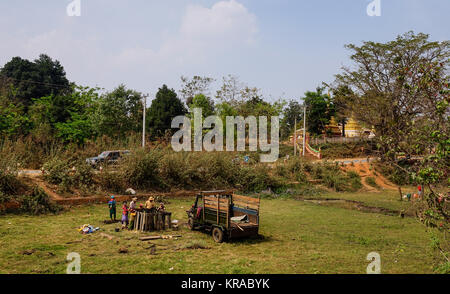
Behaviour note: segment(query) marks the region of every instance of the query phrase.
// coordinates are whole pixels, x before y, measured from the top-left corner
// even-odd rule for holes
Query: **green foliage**
[[[403,164],[403,165],[398,166],[392,165],[388,163],[384,162],[377,162],[375,168],[378,171],[390,181],[395,184],[400,186],[404,185],[413,184],[413,181],[411,175],[403,169],[401,168],[408,168],[408,166]]]
[[[192,103],[189,104],[189,108],[192,110],[195,108],[201,108],[202,110],[202,114],[203,118],[205,118],[214,114],[214,105],[213,101],[204,95],[202,94],[198,94],[192,99]]]
[[[322,180],[325,186],[333,189],[338,192],[347,191],[357,191],[362,187],[361,180],[360,176],[355,172],[343,172],[338,166],[326,163],[322,164],[318,164],[314,165],[312,172],[312,176],[316,179]]]
[[[71,91],[71,89],[64,70],[59,61],[53,60],[48,56],[42,53],[38,58],[32,62],[19,57],[15,57],[1,68],[0,75],[10,78],[12,84],[17,90],[14,95],[15,101],[20,103],[27,107],[32,104],[32,99],[47,96],[53,94],[57,96]]]
[[[23,196],[21,200],[21,212],[28,213],[33,215],[37,215],[49,213],[57,213],[62,209],[58,205],[52,202],[49,197],[41,188],[35,187],[31,194]]]
[[[194,96],[201,95],[208,96],[209,98],[210,92],[210,86],[214,79],[207,77],[194,76],[191,80],[187,77],[183,76],[181,78],[182,85],[182,89],[180,91],[181,95],[188,106],[193,103]]]
[[[75,171],[72,177],[73,178],[73,182],[75,186],[84,190],[85,191],[87,191],[93,186],[94,182],[94,175],[92,167],[85,162],[83,161],[79,161],[73,166],[75,167]]]
[[[269,189],[275,192],[281,192],[286,188],[287,184],[280,177],[269,174],[269,168],[263,165],[258,165],[256,166],[245,166],[241,168],[240,174],[240,178],[239,182],[241,189],[245,192],[260,192]]]
[[[72,182],[72,178],[70,177],[69,170],[69,163],[65,160],[63,160],[57,157],[54,157],[43,165],[44,173],[44,178],[48,183],[57,185],[70,186]]]
[[[158,167],[158,161],[160,157],[161,151],[156,149],[146,152],[141,149],[134,152],[134,153],[127,157],[123,164],[123,175],[124,181],[132,187],[148,189],[152,188],[156,188],[160,186],[161,180],[159,176]]]
[[[337,159],[348,158],[363,157],[368,156],[372,154],[374,148],[372,146],[370,142],[360,141],[362,142],[346,143],[326,143],[322,144],[312,145],[313,148],[317,150],[321,149],[322,158],[327,159]]]
[[[329,96],[323,93],[324,88],[317,88],[315,93],[309,91],[305,93],[304,102],[307,108],[307,114],[306,116],[308,132],[315,135],[320,135],[325,131],[325,126],[329,123],[331,118],[334,114],[334,109]]]
[[[107,191],[105,192],[123,193],[127,189],[125,183],[124,179],[122,174],[117,172],[108,170],[109,169],[104,169],[98,176],[97,174],[98,182],[98,183],[102,190]]]
[[[127,88],[124,84],[120,85],[112,91],[101,96],[98,100],[98,105],[93,114],[92,120],[95,122],[96,133],[103,135],[107,135],[111,137],[123,137],[128,132],[137,132],[141,130],[142,126],[142,120],[143,110],[142,101],[144,97],[141,93]]]
[[[294,100],[290,100],[286,107],[284,108],[283,113],[283,118],[281,122],[281,133],[282,133],[281,137],[283,138],[287,138],[293,133],[294,129],[295,121],[297,121],[297,128],[302,128],[302,123],[304,110],[302,105],[298,102]]]
[[[150,133],[153,138],[157,137],[164,136],[167,131],[171,131],[171,125],[172,119],[178,116],[186,114],[186,108],[178,97],[176,93],[173,89],[169,89],[166,85],[163,85],[156,94],[156,98],[152,102],[151,107],[147,111],[147,121],[150,128]]]
[[[19,175],[17,174],[18,170],[17,161],[13,154],[0,154],[0,194],[5,195],[13,195],[17,193],[21,185],[17,177]]]
[[[366,183],[371,186],[378,189],[380,188],[378,184],[377,185],[376,181],[374,177],[367,177],[365,180]]]
[[[305,172],[308,169],[307,164],[305,161],[298,157],[296,157],[289,159],[285,164],[281,165],[277,165],[276,172],[277,175],[283,178],[289,179],[289,180],[293,181],[297,181],[300,183],[307,183],[307,177]]]

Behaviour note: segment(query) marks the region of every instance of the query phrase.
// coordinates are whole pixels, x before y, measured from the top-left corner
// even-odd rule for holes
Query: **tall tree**
[[[188,105],[191,110],[195,108],[201,108],[202,110],[202,116],[205,118],[214,114],[214,106],[213,102],[204,95],[202,94],[197,94],[193,99],[191,104]]]
[[[282,138],[286,138],[291,134],[292,134],[294,130],[295,120],[299,126],[303,117],[303,112],[304,114],[303,106],[298,102],[294,100],[290,100],[285,108],[284,107],[283,114],[283,118],[281,124]]]
[[[65,94],[70,92],[71,90],[70,84],[66,77],[66,74],[63,67],[59,61],[51,59],[50,57],[44,54],[42,54],[33,62],[17,57],[12,58],[0,71],[0,75],[9,79],[9,80],[17,90],[15,97],[17,101],[23,104],[26,108],[32,104],[32,99],[51,95],[52,94],[56,96]]]
[[[103,134],[111,136],[122,136],[131,131],[138,132],[142,126],[142,118],[143,110],[142,103],[143,95],[139,92],[131,89],[127,89],[125,85],[120,85],[112,91],[105,94],[100,97],[98,103],[98,108],[95,114],[97,130],[99,134]]]
[[[183,76],[181,77],[182,87],[180,93],[182,97],[188,106],[192,103],[193,100],[196,95],[202,94],[209,99],[210,93],[210,87],[214,80],[214,78],[206,77],[195,76],[191,79],[187,77]]]
[[[153,138],[163,136],[165,135],[167,131],[171,131],[171,125],[172,119],[177,116],[186,114],[186,109],[182,101],[178,98],[176,93],[173,89],[169,89],[167,85],[163,85],[156,94],[156,98],[153,100],[151,105],[147,112],[148,123],[150,130],[150,134]]]
[[[408,32],[387,43],[364,42],[362,46],[358,46],[351,44],[345,47],[352,51],[351,59],[355,64],[354,70],[345,66],[342,73],[337,75],[334,87],[336,91],[343,87],[348,87],[350,91],[346,94],[335,98],[347,106],[348,111],[352,112],[356,119],[369,126],[374,126],[376,138],[384,156],[394,158],[397,152],[403,151],[401,142],[407,141],[416,121],[426,112],[433,108],[436,104],[443,100],[448,99],[448,95],[444,95],[435,90],[431,90],[427,83],[449,79],[446,75],[446,68],[450,54],[448,41],[440,42],[430,42],[427,34]],[[427,76],[428,81],[422,79]]]
[[[325,126],[329,123],[331,118],[334,114],[334,109],[328,94],[323,93],[324,88],[318,87],[315,92],[309,91],[305,93],[304,102],[306,106],[307,110],[306,121],[307,119],[307,128],[310,133],[317,135],[321,135],[325,130]]]

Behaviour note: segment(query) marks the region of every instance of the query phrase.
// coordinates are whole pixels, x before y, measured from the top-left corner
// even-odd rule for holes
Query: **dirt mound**
[[[389,190],[396,190],[399,188],[394,184],[392,183],[379,173],[374,173],[374,169],[370,167],[370,163],[364,162],[366,163],[355,163],[352,165],[345,165],[342,169],[346,171],[353,171],[359,174],[361,178],[361,182],[365,188],[369,191],[377,191],[377,188],[374,187],[367,184],[366,181],[367,178],[371,177],[375,179],[375,183],[382,189]]]

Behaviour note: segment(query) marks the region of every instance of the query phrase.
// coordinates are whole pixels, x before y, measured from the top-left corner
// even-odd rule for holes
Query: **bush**
[[[276,175],[277,175],[282,178],[288,179],[293,181],[297,181],[301,183],[306,183],[307,181],[307,177],[305,172],[307,168],[307,165],[304,160],[301,159],[296,157],[294,158],[289,160],[286,164],[282,165],[277,165],[276,170]]]
[[[395,184],[400,186],[404,185],[413,184],[413,182],[409,174],[403,170],[397,167],[392,166],[385,163],[379,162],[375,164],[375,169],[378,171],[390,181]]]
[[[240,179],[239,183],[242,188],[244,192],[260,192],[264,190],[269,189],[277,193],[286,189],[286,184],[280,177],[276,176],[270,176],[269,172],[269,168],[263,165],[253,166],[254,167],[247,166],[242,168],[240,172],[241,174],[239,178]]]
[[[17,162],[13,156],[13,155],[0,154],[0,194],[12,195],[17,193],[21,185],[17,177],[18,173],[17,166],[18,168]]]
[[[355,172],[351,171],[347,173],[343,172],[338,166],[326,163],[324,164],[316,164],[313,169],[312,174],[315,179],[321,179],[326,186],[333,189],[338,192],[349,191],[357,191],[362,187],[361,180],[360,176]]]
[[[41,188],[35,187],[31,194],[24,196],[21,200],[21,211],[27,213],[34,215],[38,215],[48,213],[55,213],[60,212],[61,208],[50,200],[50,198]]]
[[[349,179],[350,189],[348,190],[352,191],[356,191],[362,188],[361,178],[359,174],[353,171],[349,171],[348,173],[347,171],[347,178]]]
[[[376,182],[375,178],[373,177],[367,177],[365,180],[366,183],[371,186],[378,189],[379,187],[379,186]]]
[[[141,149],[128,156],[123,162],[122,167],[123,176],[126,184],[127,184],[134,188],[140,188],[145,189],[156,188],[161,186],[161,180],[159,176],[158,163],[159,158],[162,154],[161,150],[156,149],[146,152]]]
[[[77,187],[86,191],[90,189],[94,183],[92,167],[84,162],[85,161],[78,161],[75,166],[75,172],[73,176],[73,181],[76,186]]]
[[[59,159],[60,158],[56,157],[45,163],[43,167],[45,172],[44,174],[44,178],[48,183],[58,185],[63,184],[69,187],[72,180],[69,174],[68,163],[67,161]]]
[[[109,192],[119,193],[123,193],[126,189],[125,186],[125,182],[122,174],[114,171],[103,170],[98,176],[98,178],[99,184],[102,190]]]

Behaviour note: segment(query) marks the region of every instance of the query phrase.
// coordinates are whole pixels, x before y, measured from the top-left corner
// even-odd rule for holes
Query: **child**
[[[122,211],[122,217],[121,221],[122,225],[122,229],[125,229],[128,225],[128,211],[127,202],[125,201],[123,202]]]
[[[133,230],[134,226],[135,219],[136,215],[136,203],[137,199],[135,196],[132,200],[131,204],[130,202],[129,211],[130,215],[129,220],[130,225],[129,226],[129,230]]]
[[[112,194],[110,201],[108,203],[109,208],[110,216],[111,221],[113,221],[113,215],[114,217],[114,221],[116,221],[116,201],[114,196]]]

